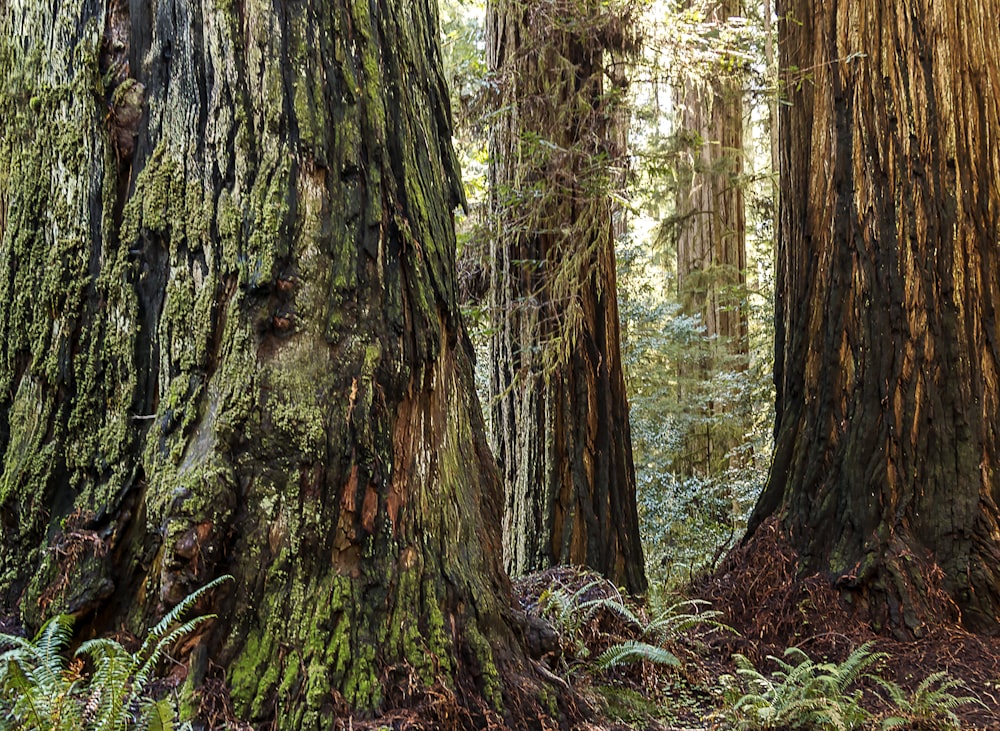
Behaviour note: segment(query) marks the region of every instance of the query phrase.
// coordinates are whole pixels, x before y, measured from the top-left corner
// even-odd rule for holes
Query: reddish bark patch
[[[378,492],[373,486],[369,485],[366,491],[362,508],[362,524],[364,528],[369,534],[374,533],[374,523],[377,512],[378,502]]]

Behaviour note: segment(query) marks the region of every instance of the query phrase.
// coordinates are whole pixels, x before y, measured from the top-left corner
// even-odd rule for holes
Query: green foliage
[[[75,729],[82,725],[82,709],[77,700],[79,677],[76,669],[69,669],[61,653],[71,638],[72,618],[65,615],[59,615],[47,621],[32,641],[12,635],[0,634],[0,644],[13,647],[0,656],[0,714],[0,729],[37,729],[41,731],[51,729]]]
[[[595,659],[595,665],[601,670],[606,670],[625,665],[641,662],[647,662],[660,665],[679,667],[681,663],[677,656],[662,647],[638,640],[629,640],[615,645],[608,648]]]
[[[596,602],[583,599],[588,593],[606,582],[599,579],[590,582],[573,592],[563,588],[547,589],[539,595],[539,605],[543,616],[552,623],[564,646],[576,657],[585,658],[590,655],[583,638],[583,628],[592,619],[598,608]],[[623,607],[621,602],[616,603]]]
[[[650,585],[667,592],[680,588],[693,574],[710,565],[744,532],[746,517],[766,479],[766,466],[770,457],[772,401],[770,343],[765,339],[753,339],[748,368],[726,356],[719,339],[708,337],[700,317],[682,314],[681,305],[664,292],[649,252],[639,243],[628,243],[619,249],[623,357],[628,378],[631,430],[637,477],[638,504]],[[770,306],[765,297],[748,293],[746,300],[752,334],[762,331]],[[700,364],[708,362],[715,364],[708,372]]]
[[[604,581],[597,580],[587,584],[575,592],[559,589],[543,592],[539,600],[545,616],[552,621],[564,643],[576,658],[584,660],[590,656],[584,631],[601,612],[615,616],[637,637],[610,645],[593,660],[594,667],[602,671],[636,663],[647,662],[658,665],[679,667],[682,663],[670,648],[681,640],[683,633],[697,625],[732,630],[718,621],[719,612],[702,609],[706,602],[699,600],[684,601],[673,604],[649,621],[628,606],[620,595],[588,599],[584,598]]]
[[[842,731],[861,728],[872,716],[861,704],[863,692],[858,686],[860,681],[875,677],[866,671],[886,657],[885,653],[874,653],[870,642],[854,650],[843,663],[815,662],[799,648],[789,648],[785,653],[787,660],[769,656],[780,668],[767,676],[758,670],[742,655],[734,655],[737,668],[737,676],[726,675],[719,679],[723,686],[723,706],[717,715],[733,728],[749,731],[790,728],[827,729]]]
[[[912,693],[908,693],[895,683],[879,677],[874,678],[887,693],[889,702],[893,708],[892,713],[881,720],[880,728],[885,729],[905,727],[919,731],[958,731],[961,727],[960,720],[954,711],[959,707],[972,704],[984,705],[980,699],[972,695],[956,695],[953,691],[959,690],[965,687],[961,681],[951,678],[946,671],[938,671],[925,678]]]
[[[631,626],[640,632],[640,640],[630,640],[611,646],[595,660],[597,667],[602,670],[638,662],[649,662],[655,664],[678,667],[682,664],[675,654],[668,649],[681,642],[685,632],[699,626],[730,631],[734,630],[718,620],[720,612],[704,609],[709,603],[702,600],[687,600],[673,604],[658,614],[652,621],[646,622],[623,605],[609,600],[600,600],[601,605],[615,612],[627,620]]]
[[[190,725],[176,725],[177,712],[174,699],[151,699],[144,694],[158,663],[175,642],[215,616],[207,614],[182,623],[181,617],[210,590],[232,577],[224,575],[205,585],[182,600],[150,631],[138,652],[131,653],[116,640],[105,638],[92,639],[81,644],[75,654],[76,661],[69,665],[63,655],[72,637],[72,616],[59,614],[47,620],[33,640],[0,633],[0,644],[12,647],[0,657],[0,710],[6,720],[0,719],[0,729],[24,731],[123,731],[127,729],[147,729],[151,731],[169,731]],[[91,659],[94,670],[89,678],[82,676],[83,656]]]

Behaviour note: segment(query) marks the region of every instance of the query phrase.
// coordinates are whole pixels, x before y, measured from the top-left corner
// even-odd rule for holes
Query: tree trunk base
[[[773,648],[810,643],[810,652],[821,647],[835,654],[841,649],[849,649],[877,636],[888,636],[900,641],[916,640],[939,628],[960,628],[963,614],[942,586],[943,574],[937,565],[902,545],[891,545],[863,567],[857,566],[840,575],[805,570],[809,562],[796,551],[786,529],[777,518],[767,519],[740,545],[733,549],[714,574],[704,579],[696,587],[696,592],[723,613],[724,621],[759,648],[762,657]]]

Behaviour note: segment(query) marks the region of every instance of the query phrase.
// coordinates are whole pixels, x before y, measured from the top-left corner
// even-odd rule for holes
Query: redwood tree
[[[679,133],[686,144],[678,172],[680,180],[675,217],[678,222],[677,255],[677,278],[680,297],[688,313],[701,315],[708,336],[718,338],[724,352],[740,357],[747,354],[747,317],[742,302],[746,281],[746,221],[742,181],[743,117],[742,84],[731,57],[721,55],[717,68],[711,69],[706,79],[703,70],[687,74],[679,90]],[[741,13],[742,0],[715,0],[698,9],[709,23],[720,24]]]
[[[441,77],[435,4],[429,0],[144,0],[2,0],[0,12],[0,611],[18,611],[30,626],[55,612],[72,612],[92,631],[123,627],[141,635],[153,617],[214,576],[230,572],[236,579],[212,629],[197,641],[227,672],[238,714],[285,729],[330,728],[336,714],[397,706],[433,683],[467,710],[448,715],[455,727],[484,728],[486,714],[504,711],[518,728],[531,708],[532,675],[509,609],[510,587],[501,564],[502,491],[473,388],[468,343],[456,307],[452,213],[463,197],[452,150],[448,96]]]
[[[488,10],[487,40],[489,65],[499,89],[490,142],[490,181],[492,210],[490,384],[491,436],[507,492],[504,525],[507,568],[515,575],[563,563],[585,564],[638,594],[646,588],[638,524],[628,411],[621,361],[614,252],[615,210],[611,200],[623,155],[620,126],[621,72],[610,65],[610,51],[627,46],[627,19],[597,0],[495,0]]]
[[[686,74],[677,91],[679,107],[677,137],[683,146],[677,167],[678,185],[675,209],[678,295],[685,314],[699,317],[707,342],[696,366],[678,367],[678,382],[694,385],[692,402],[702,401],[697,427],[687,436],[682,465],[686,471],[710,475],[729,465],[729,454],[747,429],[742,418],[730,424],[720,423],[721,407],[714,401],[698,397],[697,391],[719,371],[744,371],[748,364],[748,321],[744,301],[746,294],[746,222],[743,180],[743,86],[739,64],[723,51],[709,69],[697,68]],[[718,27],[741,13],[742,0],[713,0],[688,3],[689,10],[697,12],[706,23]],[[680,387],[682,402],[687,391]]]
[[[996,631],[1000,607],[1000,349],[996,304],[1000,299],[1000,96],[1000,3],[996,1],[790,0],[781,6],[780,47],[787,104],[782,106],[780,247],[778,265],[776,451],[768,484],[753,514],[752,529],[770,514],[780,515],[807,567],[832,574],[847,596],[870,611],[876,623],[903,633],[918,633],[932,618],[925,582],[938,576],[969,627]]]

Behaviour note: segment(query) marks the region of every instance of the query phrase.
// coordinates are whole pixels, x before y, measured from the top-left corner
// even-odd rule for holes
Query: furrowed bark
[[[1000,4],[994,1],[916,4],[801,0],[781,6],[781,63],[789,105],[782,106],[781,207],[777,312],[777,442],[769,483],[751,519],[751,530],[771,513],[781,514],[808,567],[830,573],[850,596],[869,609],[876,624],[910,635],[936,619],[925,590],[928,577],[938,576],[968,627],[996,632],[1000,604],[998,478],[998,334],[995,305],[998,295],[1000,204],[996,182],[1000,177],[1000,106],[995,91],[1000,80]]]
[[[510,586],[501,564],[502,491],[473,391],[469,346],[455,300],[453,210],[462,200],[432,2],[328,0],[66,0],[56,3],[8,0],[0,5],[0,174],[0,601],[33,625],[52,612],[75,612],[96,630],[123,625],[139,635],[152,617],[221,572],[237,577],[211,635],[201,638],[227,670],[236,708],[248,721],[274,719],[275,729],[329,728],[336,714],[406,705],[406,688],[443,683],[469,711],[455,726],[481,727],[485,714],[505,712],[515,727],[548,691],[529,673],[509,606]]]
[[[618,90],[605,87],[609,51],[623,45],[628,33],[623,21],[597,3],[503,0],[490,5],[487,29],[489,62],[500,89],[491,134],[490,188],[494,232],[491,244],[491,314],[495,324],[490,343],[490,410],[492,443],[503,473],[506,496],[504,526],[507,569],[515,575],[566,563],[587,565],[635,593],[644,593],[646,585],[638,525],[627,403],[621,362],[614,251],[613,167],[622,161]]]

